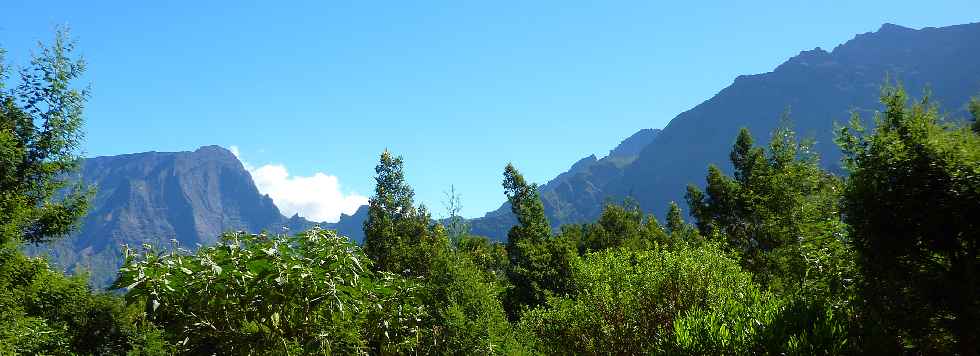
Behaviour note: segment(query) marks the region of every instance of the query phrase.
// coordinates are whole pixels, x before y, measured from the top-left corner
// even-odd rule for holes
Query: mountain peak
[[[203,146],[192,152],[198,155],[203,155],[210,158],[223,159],[231,159],[238,160],[234,153],[227,149],[223,147],[216,145],[206,145],[208,146]]]
[[[593,153],[593,155],[588,156],[581,159],[575,163],[569,168],[568,172],[575,173],[586,170],[585,169],[589,166],[597,161],[597,157]]]
[[[638,155],[640,152],[645,147],[660,133],[661,129],[654,129],[649,128],[645,129],[642,129],[625,139],[613,149],[609,153],[607,157],[618,158],[626,158]]]
[[[882,24],[876,32],[878,33],[891,32],[904,32],[915,31],[914,29],[886,22]]]

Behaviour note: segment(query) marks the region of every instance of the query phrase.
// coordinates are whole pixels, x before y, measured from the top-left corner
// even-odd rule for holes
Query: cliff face
[[[205,244],[213,242],[220,233],[230,230],[256,231],[284,226],[286,221],[269,197],[259,194],[249,174],[231,152],[216,146],[207,146],[192,152],[161,153],[153,152],[107,157],[99,157],[86,160],[81,173],[82,181],[98,190],[92,206],[74,242],[78,249],[92,248],[98,250],[112,244],[129,243],[146,240],[152,242],[176,239],[183,245]]]
[[[89,212],[76,233],[49,247],[35,247],[33,253],[48,253],[56,263],[69,270],[86,270],[91,273],[94,284],[104,286],[113,278],[121,260],[121,244],[137,247],[144,243],[167,246],[172,239],[187,248],[213,243],[222,232],[240,230],[255,232],[263,231],[282,232],[284,226],[296,231],[310,227],[313,223],[299,217],[287,218],[282,215],[269,197],[258,192],[249,173],[231,152],[218,146],[206,146],[191,152],[150,152],[86,159],[78,175],[85,184],[96,189]]]

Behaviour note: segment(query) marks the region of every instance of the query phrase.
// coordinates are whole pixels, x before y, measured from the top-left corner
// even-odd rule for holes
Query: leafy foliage
[[[649,354],[653,353],[716,354],[804,352],[811,353],[842,351],[840,342],[846,335],[846,327],[832,318],[839,316],[826,308],[815,308],[809,304],[785,302],[762,290],[752,281],[752,277],[715,244],[706,244],[697,248],[685,247],[674,250],[631,251],[627,249],[615,249],[591,254],[575,266],[573,282],[576,290],[568,297],[550,299],[546,308],[539,308],[525,314],[518,326],[537,336],[539,349],[550,353],[569,354]]]
[[[980,328],[980,291],[978,243],[980,224],[975,215],[980,209],[980,137],[967,127],[942,120],[937,107],[926,97],[911,104],[902,87],[886,87],[880,97],[886,109],[874,116],[875,128],[869,132],[862,126],[856,113],[850,126],[840,128],[838,141],[845,154],[845,165],[850,174],[844,189],[844,215],[860,258],[856,259],[864,276],[861,291],[872,332],[898,336],[904,346],[924,353],[952,352],[949,340],[953,339],[960,354],[977,354],[977,332]],[[977,105],[974,100],[972,107],[976,115]]]
[[[0,354],[124,354],[129,351],[151,354],[164,354],[167,348],[158,331],[135,312],[126,308],[123,302],[113,295],[93,293],[86,283],[84,276],[66,277],[60,272],[52,269],[42,258],[29,258],[10,246],[0,247]]]
[[[470,235],[462,235],[458,242],[456,249],[457,253],[465,254],[480,269],[503,285],[509,285],[509,281],[507,278],[507,272],[509,264],[505,245],[491,240],[485,237]]]
[[[528,313],[521,320],[522,327],[532,330],[540,339],[544,349],[566,354],[595,353],[645,354],[662,350],[673,333],[672,326],[676,317],[693,308],[712,310],[722,305],[725,299],[759,292],[751,282],[751,276],[741,271],[736,263],[726,257],[716,249],[670,251],[663,249],[648,251],[635,251],[615,249],[591,254],[575,264],[572,281],[574,288],[572,295],[566,298],[553,298],[548,301],[549,308],[538,309]]]
[[[596,223],[581,226],[581,237],[575,238],[579,243],[579,253],[584,253],[624,247],[634,250],[646,250],[652,248],[658,244],[665,244],[670,237],[653,215],[645,215],[635,201],[628,200],[623,205],[611,204],[606,204],[602,214]],[[562,236],[566,236],[571,233],[568,229],[562,231]]]
[[[142,304],[153,322],[167,330],[167,337],[185,352],[196,354],[290,354],[299,352],[316,354],[382,352],[405,352],[415,347],[415,337],[420,333],[419,320],[424,311],[415,298],[416,284],[392,274],[371,272],[371,262],[356,245],[330,231],[315,229],[292,236],[271,236],[264,234],[230,233],[223,235],[219,245],[201,248],[194,255],[177,249],[164,254],[147,245],[142,252],[127,250],[127,259],[114,286],[127,288],[126,301]]]
[[[51,47],[42,45],[29,66],[20,72],[20,84],[10,90],[4,90],[8,72],[3,63],[3,52],[0,48],[0,354],[168,354],[169,348],[154,326],[146,322],[137,311],[129,309],[114,295],[93,292],[86,283],[86,276],[67,277],[42,258],[28,258],[21,251],[22,243],[45,243],[61,237],[73,229],[79,217],[85,213],[90,192],[70,179],[79,159],[78,150],[82,137],[81,129],[84,103],[89,93],[72,85],[84,72],[84,62],[73,57],[74,45],[66,30],[59,30]]]
[[[84,61],[73,58],[74,45],[66,31],[58,31],[51,47],[39,45],[39,53],[32,58],[31,65],[20,72],[20,84],[9,91],[3,90],[8,69],[0,63],[0,243],[8,241],[44,242],[68,233],[86,209],[89,192],[76,183],[69,183],[67,175],[76,169],[79,158],[77,151],[81,139],[82,111],[89,91],[72,87],[72,82],[83,74],[85,67]],[[4,60],[0,50],[0,62]]]
[[[433,264],[430,268],[431,274],[425,281],[426,288],[423,292],[425,304],[431,311],[430,318],[425,321],[429,334],[422,339],[431,339],[431,342],[424,342],[426,354],[510,354],[522,352],[524,347],[516,342],[499,297],[506,285],[495,275],[473,262],[467,253],[447,253],[433,260]]]
[[[803,290],[807,293],[840,295],[848,285],[852,269],[847,263],[851,258],[845,227],[840,218],[840,179],[821,169],[817,155],[811,150],[809,142],[797,140],[794,132],[785,125],[776,130],[767,150],[754,146],[752,137],[746,128],[740,131],[730,156],[734,169],[733,177],[726,176],[716,165],[708,168],[706,192],[689,185],[687,196],[691,210],[701,234],[724,240],[731,250],[741,256],[742,265],[755,275],[757,280],[778,291],[792,291]]]

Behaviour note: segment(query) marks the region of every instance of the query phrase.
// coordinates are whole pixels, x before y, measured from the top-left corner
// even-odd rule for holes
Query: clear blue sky
[[[87,109],[87,156],[150,151],[190,150],[203,145],[238,146],[243,159],[255,166],[278,163],[300,177],[320,172],[338,177],[343,192],[371,195],[376,158],[385,147],[405,157],[407,178],[420,199],[440,214],[443,192],[454,184],[462,196],[465,216],[478,216],[502,203],[501,172],[510,160],[531,180],[542,184],[588,153],[602,155],[628,135],[642,128],[662,128],[671,118],[717,93],[738,75],[766,72],[800,51],[820,46],[828,50],[860,33],[876,30],[884,21],[915,28],[980,21],[980,1],[755,1],[597,1],[442,2],[292,1],[130,1],[108,2],[3,0],[0,4],[0,44],[9,50],[8,62],[22,63],[37,40],[49,40],[56,25],[69,24],[89,65],[93,96]]]

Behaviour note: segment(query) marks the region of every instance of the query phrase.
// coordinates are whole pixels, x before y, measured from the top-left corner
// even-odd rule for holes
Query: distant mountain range
[[[926,88],[951,116],[966,117],[965,109],[970,96],[980,94],[980,23],[916,30],[886,23],[878,31],[862,34],[828,52],[819,48],[802,52],[768,73],[740,76],[715,96],[672,119],[662,132],[643,136],[652,139],[640,149],[631,143],[625,160],[618,164],[587,158],[577,163],[568,171],[541,187],[546,212],[553,226],[594,220],[601,212],[601,203],[608,200],[620,202],[627,197],[635,199],[643,209],[662,218],[669,201],[677,201],[682,207],[686,184],[703,185],[707,167],[713,163],[730,172],[728,154],[739,128],[750,128],[758,143],[765,144],[783,112],[789,112],[794,128],[801,136],[812,136],[827,168],[838,170],[840,153],[833,141],[834,123],[848,123],[851,112],[855,111],[867,118],[880,108],[878,93],[887,78],[900,81],[911,95],[920,96]],[[513,222],[506,205],[471,222],[473,231],[500,240],[505,240],[507,231]]]
[[[623,141],[602,158],[591,155],[576,162],[568,170],[540,187],[544,208],[554,227],[595,220],[606,201],[620,202],[630,196],[645,210],[661,216],[670,200],[681,202],[687,183],[702,185],[708,164],[714,163],[729,171],[728,153],[740,126],[749,128],[760,144],[766,141],[783,113],[789,111],[797,133],[813,137],[827,167],[836,170],[840,154],[832,139],[834,123],[845,123],[853,110],[867,117],[880,108],[876,94],[887,78],[898,80],[915,96],[928,88],[950,115],[963,117],[969,96],[980,93],[980,23],[915,30],[885,23],[877,32],[862,34],[828,52],[818,48],[800,53],[768,73],[737,77],[732,84],[708,100],[674,118],[663,130],[643,129]],[[218,146],[206,146],[192,152],[151,152],[86,159],[78,177],[98,191],[78,233],[52,245],[27,248],[33,254],[49,254],[54,262],[71,271],[89,270],[94,284],[102,287],[112,280],[121,261],[120,244],[139,245],[143,243],[168,245],[173,238],[186,248],[212,243],[221,232],[235,230],[280,232],[305,229],[316,224],[298,216],[284,217],[269,197],[258,192],[249,173],[231,152]],[[505,203],[500,208],[470,222],[472,232],[503,241],[515,220]],[[368,210],[363,205],[354,215],[343,215],[338,223],[319,225],[334,229],[360,243],[363,239],[362,225]]]

